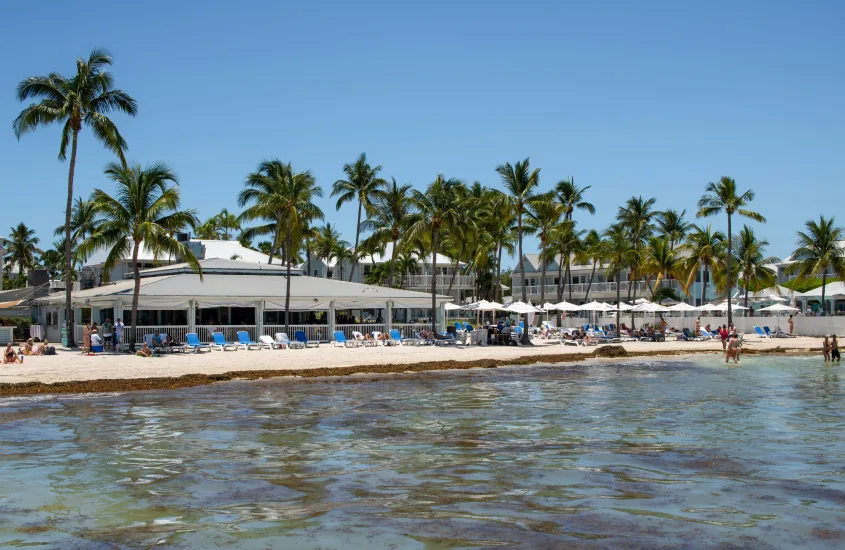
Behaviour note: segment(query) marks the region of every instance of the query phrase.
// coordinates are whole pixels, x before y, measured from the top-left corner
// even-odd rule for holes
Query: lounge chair
[[[296,341],[291,341],[286,333],[276,333],[276,342],[285,346],[289,349],[304,349],[306,344]]]
[[[197,333],[186,333],[186,346],[196,352],[204,351],[211,351],[211,347],[206,344],[202,344],[199,339]]]
[[[415,337],[414,340],[419,343],[417,344],[420,345],[433,345],[435,344],[435,340],[431,338],[423,338],[420,333],[415,333]]]
[[[281,349],[289,349],[291,343],[289,339],[285,333],[275,333],[274,338],[274,343]]]
[[[704,340],[716,340],[716,338],[714,334],[706,330],[707,329],[702,328],[700,331],[702,335]]]
[[[396,329],[391,329],[388,333],[389,339],[385,340],[384,343],[387,346],[392,346],[399,345],[402,341],[400,332]]]
[[[359,345],[366,347],[371,347],[377,344],[373,340],[367,340],[361,332],[357,331],[352,331],[352,338],[359,343]]]
[[[334,340],[332,343],[332,347],[339,345],[343,347],[359,347],[361,343],[357,340],[347,340],[345,334],[341,331],[334,331]]]
[[[455,328],[458,333],[462,333],[466,330],[461,322],[455,322]]]
[[[769,335],[762,330],[759,326],[754,326],[755,333],[756,333],[758,337],[763,338],[769,338]]]
[[[282,349],[283,345],[274,341],[269,335],[261,335],[259,338],[259,344],[262,349]]]
[[[182,344],[178,345],[172,344],[172,345],[164,347],[165,351],[169,353],[179,352],[182,353],[189,351],[189,349],[186,345]],[[168,335],[165,333],[160,333],[160,338],[161,342],[166,342]]]
[[[448,333],[436,334],[435,333],[434,342],[435,345],[455,345],[458,343],[458,339],[453,334],[446,332]]]
[[[155,334],[145,334],[143,338],[145,342],[150,347],[152,354],[160,354],[165,351],[164,347],[160,344],[155,343]]]
[[[294,336],[294,340],[300,343],[304,344],[305,347],[319,347],[320,342],[317,340],[308,340],[304,331],[295,331]]]
[[[231,342],[226,342],[223,332],[213,332],[212,335],[212,339],[211,348],[220,351],[226,351],[228,350],[237,351],[239,347],[237,343]]]
[[[238,341],[238,347],[242,347],[247,350],[252,349],[261,350],[261,345],[257,342],[253,341],[247,331],[237,331]]]

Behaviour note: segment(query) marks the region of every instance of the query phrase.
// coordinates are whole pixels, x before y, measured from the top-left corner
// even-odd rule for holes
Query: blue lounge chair
[[[700,331],[705,340],[715,340],[716,338],[714,334],[710,332],[703,328]]]
[[[468,332],[468,333],[473,331],[474,330],[473,326],[467,323],[465,326],[465,331]]]
[[[332,343],[332,347],[339,345],[343,347],[359,347],[361,343],[357,340],[347,340],[345,334],[341,331],[334,331],[334,339]]]
[[[465,331],[464,325],[460,322],[455,322],[455,327],[456,331],[460,333]]]
[[[754,329],[758,337],[763,338],[767,338],[770,336],[764,332],[759,326],[754,326]]]
[[[261,348],[260,343],[251,340],[249,333],[246,331],[237,331],[238,341],[238,347],[242,347],[247,350],[252,349],[260,350]]]
[[[186,346],[190,349],[197,352],[205,350],[206,351],[211,351],[211,347],[206,344],[202,344],[199,339],[197,333],[186,333]]]
[[[434,340],[434,345],[455,345],[459,342],[455,335],[447,332],[447,333],[436,334]]]
[[[391,329],[388,334],[389,334],[390,340],[385,341],[385,345],[398,345],[404,342],[398,329]],[[412,339],[406,339],[410,341],[414,339]]]
[[[237,343],[231,342],[226,342],[223,332],[215,332],[211,334],[213,340],[211,344],[212,349],[215,349],[219,351],[225,351],[230,349],[236,352],[239,347]]]
[[[319,347],[319,341],[315,340],[308,340],[304,331],[295,331],[294,336],[294,340],[302,344],[307,348],[312,346],[315,347]]]

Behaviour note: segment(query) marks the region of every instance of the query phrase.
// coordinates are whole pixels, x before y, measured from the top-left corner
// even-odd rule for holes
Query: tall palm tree
[[[235,232],[242,230],[238,216],[230,213],[225,207],[215,216],[217,225],[221,231],[221,236],[223,240],[234,240]]]
[[[251,219],[263,218],[276,221],[277,235],[283,226],[285,231],[283,260],[286,264],[285,331],[289,333],[290,317],[290,289],[291,285],[290,268],[294,253],[294,241],[300,239],[306,224],[309,220],[322,219],[323,213],[313,202],[314,198],[322,196],[322,190],[317,184],[310,171],[295,172],[289,163],[284,163],[276,158],[259,163],[258,170],[248,175],[245,182],[245,189],[241,190],[238,196],[239,207],[252,203],[242,214],[242,218]]]
[[[349,243],[342,239],[339,231],[331,223],[327,223],[319,229],[318,234],[315,240],[315,254],[325,262],[327,268],[334,257],[335,259],[335,252],[338,248],[345,249],[349,247]]]
[[[523,219],[527,205],[532,198],[535,190],[539,185],[540,168],[530,170],[530,159],[527,158],[520,162],[516,162],[513,166],[509,163],[497,166],[496,171],[500,176],[505,188],[510,195],[517,220],[517,234],[520,271],[522,275],[522,301],[527,303],[527,291],[525,277],[523,246]],[[523,333],[523,344],[530,344],[530,340],[526,329]]]
[[[455,199],[455,188],[463,183],[457,179],[446,179],[443,174],[439,174],[435,180],[428,186],[425,192],[413,190],[411,200],[416,212],[411,215],[409,220],[410,224],[406,235],[408,239],[422,238],[426,233],[430,234],[431,240],[432,271],[431,284],[431,300],[432,330],[436,331],[437,308],[436,293],[436,261],[440,236],[441,232],[457,225],[462,213],[461,205]]]
[[[74,281],[73,273],[70,278],[64,276],[64,242],[62,238],[52,243],[53,248],[45,251],[41,256],[40,262],[49,273],[51,279],[57,279],[62,278],[66,281]]]
[[[339,267],[339,275],[341,280],[344,280],[344,263],[352,259],[352,253],[349,247],[349,243],[345,241],[342,241],[334,245],[334,246],[331,250],[331,254],[328,260],[334,259]]]
[[[108,149],[114,152],[124,164],[127,145],[114,123],[106,114],[116,111],[135,116],[137,109],[136,101],[124,91],[113,87],[115,80],[106,68],[112,64],[112,58],[105,49],[93,49],[87,60],[76,59],[76,73],[69,78],[56,73],[30,77],[20,82],[17,88],[18,100],[40,99],[39,103],[32,103],[20,113],[12,124],[17,139],[39,127],[55,123],[63,124],[62,135],[58,158],[65,161],[67,155],[67,145],[71,144],[65,218],[65,272],[71,273],[73,256],[71,232],[71,223],[74,177],[77,152],[78,136],[84,125],[89,127],[94,137]],[[73,346],[71,284],[66,284],[65,303],[68,344]]]
[[[774,257],[765,257],[765,249],[770,243],[765,239],[758,239],[753,230],[745,224],[734,242],[733,253],[737,268],[743,279],[744,297],[744,307],[748,307],[748,300],[749,288],[753,286],[757,290],[775,285],[776,277],[775,271],[765,266],[778,260]]]
[[[574,222],[564,219],[559,222],[553,234],[553,247],[558,260],[558,301],[563,300],[564,281],[570,281],[571,277],[571,264],[573,257],[580,256],[583,250],[583,244],[582,240],[585,230],[576,230]],[[571,282],[568,283],[569,295],[569,300],[571,301],[573,292]]]
[[[616,317],[618,326],[621,319],[621,294],[620,277],[622,273],[631,263],[631,256],[635,253],[629,239],[629,234],[627,230],[618,223],[609,227],[605,232],[607,269],[605,274],[609,277],[614,277],[616,283],[617,313]],[[617,336],[619,329],[617,325]]]
[[[826,315],[825,291],[824,287],[827,283],[827,273],[832,271],[838,278],[845,279],[845,249],[839,244],[845,237],[845,233],[842,228],[835,225],[835,217],[828,219],[821,215],[819,221],[810,220],[805,223],[806,231],[798,231],[797,249],[792,254],[796,261],[788,269],[788,273],[797,273],[797,282],[813,277],[821,276],[822,280],[822,313]]]
[[[131,253],[134,282],[132,305],[131,328],[136,326],[140,284],[138,257],[141,246],[145,246],[157,256],[166,253],[180,257],[202,276],[201,267],[189,247],[172,237],[173,230],[195,225],[199,222],[194,210],[180,210],[181,198],[175,173],[166,165],[161,163],[143,167],[139,165],[128,166],[121,163],[110,163],[105,170],[105,175],[117,185],[113,193],[96,188],[91,197],[98,213],[103,219],[96,232],[79,246],[81,255],[88,256],[98,249],[109,249],[104,265],[104,272],[109,272],[121,261]]]
[[[491,190],[479,206],[477,211],[479,231],[490,236],[489,242],[492,246],[493,261],[495,265],[495,272],[493,278],[493,300],[498,301],[501,297],[501,269],[503,252],[513,254],[516,235],[514,209],[509,197],[498,190]]]
[[[36,258],[36,254],[41,254],[44,252],[38,248],[39,238],[35,236],[35,231],[29,228],[22,222],[15,227],[10,228],[11,232],[6,242],[7,253],[6,260],[9,265],[18,265],[18,277],[19,281],[23,281],[25,274],[25,270],[36,268],[38,264]]]
[[[540,304],[545,304],[545,284],[547,268],[549,261],[553,261],[556,252],[552,246],[554,239],[554,234],[558,227],[559,221],[565,212],[564,206],[556,201],[553,192],[536,196],[528,205],[527,214],[525,225],[528,232],[536,235],[539,240],[540,248],[541,277],[540,298]]]
[[[357,200],[358,204],[355,245],[352,254],[352,266],[350,272],[350,281],[353,279],[358,258],[358,250],[363,210],[369,213],[373,201],[382,187],[386,185],[385,180],[377,176],[383,166],[373,167],[367,163],[366,154],[362,153],[353,164],[345,164],[343,170],[347,176],[347,180],[338,180],[333,184],[332,197],[337,196],[336,210],[339,210],[343,204]]]
[[[618,207],[617,220],[628,232],[634,253],[630,256],[632,261],[629,279],[631,283],[628,290],[628,300],[636,300],[636,282],[639,276],[639,265],[644,255],[643,253],[647,240],[653,233],[655,228],[653,222],[658,213],[652,209],[657,199],[653,198],[645,199],[640,195],[627,200],[624,206]],[[632,314],[632,326],[633,324],[633,312]]]
[[[388,286],[393,287],[396,259],[399,253],[399,243],[402,233],[407,226],[411,210],[411,192],[412,186],[409,184],[399,185],[393,177],[392,183],[386,183],[376,193],[366,220],[360,224],[360,229],[364,231],[373,231],[371,238],[381,243],[392,243],[392,251],[390,261],[390,270],[388,279]]]
[[[674,251],[676,245],[681,243],[693,225],[685,220],[686,210],[679,211],[671,209],[657,213],[657,225],[659,229],[668,240],[670,250]]]
[[[641,272],[648,277],[655,276],[655,282],[651,292],[653,296],[663,282],[672,278],[686,281],[684,262],[671,247],[667,237],[662,237],[651,237],[645,250]],[[684,292],[688,294],[687,285],[684,282]]]
[[[584,194],[591,186],[580,188],[574,183],[574,177],[567,180],[561,180],[556,186],[555,190],[558,199],[565,211],[565,219],[572,221],[574,209],[585,210],[591,214],[595,214],[595,208],[593,204],[584,200]]]
[[[594,279],[597,267],[605,262],[607,257],[607,250],[608,246],[607,242],[595,229],[588,231],[583,240],[583,254],[586,259],[590,261],[593,265],[584,300],[585,303],[589,302],[589,295]]]
[[[71,216],[71,238],[74,246],[83,241],[95,232],[100,222],[98,218],[94,202],[89,200],[85,200],[81,197],[77,197],[73,204]],[[59,236],[64,235],[66,226],[62,225],[55,229],[54,236]]]
[[[703,195],[698,203],[697,217],[708,217],[724,212],[727,216],[727,249],[725,259],[727,277],[727,287],[730,291],[733,287],[731,260],[732,260],[732,215],[737,214],[761,223],[766,223],[765,219],[761,214],[744,208],[754,199],[755,193],[750,189],[740,194],[737,189],[735,180],[728,177],[723,177],[717,182],[708,184]],[[731,301],[728,300],[727,314],[729,325],[732,321],[732,314]]]
[[[692,230],[688,235],[682,249],[688,252],[686,268],[687,274],[687,287],[691,286],[697,274],[703,269],[700,300],[702,305],[706,302],[706,294],[708,282],[708,273],[715,274],[719,268],[720,260],[723,256],[726,244],[726,237],[721,231],[712,231],[712,227],[709,223],[706,227],[693,226]]]

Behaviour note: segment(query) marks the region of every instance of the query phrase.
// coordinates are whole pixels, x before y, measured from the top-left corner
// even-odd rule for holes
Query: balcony
[[[451,282],[453,289],[475,289],[475,275],[460,275],[454,276],[454,282],[452,283],[453,275],[436,275],[436,284],[438,289],[448,288]],[[432,275],[405,275],[402,285],[406,288],[413,288],[430,289],[432,282]]]
[[[563,285],[563,296],[567,299],[571,291],[573,298],[584,299],[589,286],[591,297],[615,298],[618,285],[620,294],[626,298],[630,286],[634,285],[637,295],[641,297],[646,293],[650,294],[649,290],[653,287],[654,282],[638,281],[632,282],[624,281],[619,283],[613,282],[594,283],[590,285],[586,283]],[[528,298],[539,298],[541,294],[541,285],[535,285],[526,287]],[[558,285],[545,285],[545,295],[546,299],[558,297]],[[682,288],[680,282],[676,280],[664,281],[661,286],[666,285],[682,294]],[[514,281],[512,295],[518,299],[522,294],[521,281]]]

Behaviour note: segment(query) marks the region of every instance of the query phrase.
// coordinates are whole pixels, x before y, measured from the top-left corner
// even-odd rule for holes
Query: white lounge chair
[[[261,335],[259,338],[259,344],[262,349],[282,349],[283,345],[274,341],[269,335]]]
[[[305,344],[299,342],[291,341],[286,333],[276,333],[276,342],[285,346],[289,349],[305,349]]]

